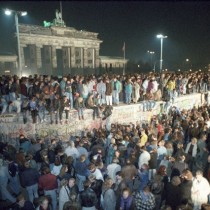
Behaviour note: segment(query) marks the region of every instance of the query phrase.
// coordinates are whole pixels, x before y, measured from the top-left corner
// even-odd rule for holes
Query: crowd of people
[[[70,136],[66,139],[62,140],[46,138],[30,138],[21,134],[18,141],[18,146],[14,147],[8,143],[0,142],[0,209],[25,210],[136,210],[189,210],[210,209],[210,107],[208,103],[190,110],[182,110],[172,105],[167,112],[154,116],[148,124],[124,124],[120,122],[111,125],[111,129],[101,128],[83,132],[81,136]],[[208,74],[198,73],[182,75],[169,74],[163,75],[144,75],[116,76],[110,77],[106,75],[97,78],[93,76],[86,78],[77,76],[72,78],[65,76],[60,80],[54,77],[35,76],[35,78],[14,78],[1,77],[0,84],[2,107],[2,113],[15,111],[23,113],[25,123],[27,123],[27,114],[30,110],[34,124],[38,115],[42,123],[45,119],[45,112],[49,112],[52,123],[62,122],[62,115],[64,111],[68,120],[68,112],[74,108],[78,110],[79,119],[84,120],[83,111],[85,107],[93,109],[93,118],[100,117],[100,109],[106,104],[104,115],[110,116],[112,110],[108,109],[114,105],[119,105],[119,101],[127,103],[136,103],[140,100],[144,103],[162,99],[173,102],[174,98],[184,94],[198,92],[205,93],[210,89]],[[150,105],[145,104],[146,110],[152,109]]]
[[[102,75],[97,77],[93,75],[85,77],[77,75],[73,77],[69,75],[61,78],[50,76],[37,75],[33,76],[19,78],[16,76],[4,76],[0,77],[0,101],[1,114],[16,112],[18,114],[22,112],[23,122],[27,123],[30,115],[33,123],[42,123],[46,121],[46,114],[50,114],[50,124],[57,123],[68,123],[69,119],[69,111],[72,109],[77,109],[79,120],[84,120],[84,108],[93,109],[93,119],[100,117],[105,105],[106,106],[117,106],[120,102],[128,104],[142,102],[144,111],[151,110],[155,105],[156,101],[164,100],[173,102],[176,97],[187,94],[196,93],[206,93],[210,88],[210,78],[208,73],[196,72],[192,73],[174,74],[176,73],[160,74],[136,74],[123,76],[119,75]],[[66,115],[63,117],[63,112]]]

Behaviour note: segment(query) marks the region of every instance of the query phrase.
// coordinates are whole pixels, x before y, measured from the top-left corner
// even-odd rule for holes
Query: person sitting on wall
[[[83,119],[84,121],[84,116],[83,111],[85,108],[84,99],[82,97],[78,97],[75,101],[75,108],[78,112],[79,118],[79,120]]]
[[[9,104],[9,113],[16,112],[18,115],[21,111],[21,101],[19,97],[17,100],[11,101],[7,104]]]
[[[1,114],[4,114],[7,110],[8,104],[6,100],[4,99],[6,98],[1,97],[0,100]]]
[[[93,120],[95,120],[95,118],[96,114],[99,119],[99,109],[97,105],[97,100],[95,100],[96,98],[95,99],[93,94],[90,94],[90,95],[87,101],[87,108],[89,109],[93,109]]]
[[[106,106],[104,110],[103,108],[103,113],[102,111],[103,116],[102,120],[106,120],[108,117],[112,115],[113,106],[112,108],[112,106]]]

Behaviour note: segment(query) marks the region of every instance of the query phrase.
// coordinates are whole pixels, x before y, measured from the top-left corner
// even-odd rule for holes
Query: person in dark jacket
[[[106,93],[105,91],[106,99],[106,103],[107,105],[111,105],[112,107],[112,94],[113,90],[112,87],[112,83],[110,83],[109,79],[107,79],[106,84]]]
[[[36,79],[33,85],[33,89],[32,87],[33,91],[32,90],[33,94],[34,95],[41,93],[39,81],[37,80]]]
[[[157,164],[157,156],[158,158],[157,149],[156,142],[154,139],[148,149],[148,150],[150,154],[149,167],[149,180],[151,180],[154,176],[155,172],[156,174]]]
[[[69,114],[70,106],[70,102],[68,98],[66,97],[68,96],[62,96],[64,97],[60,100],[59,113],[60,122],[62,125],[62,117],[63,111],[65,111],[66,117],[66,123],[67,125]]]
[[[181,190],[181,203],[184,200],[188,200],[188,204],[191,206],[193,206],[191,195],[192,183],[193,176],[191,171],[189,169],[185,169],[185,171],[184,169],[181,175],[182,181],[182,182],[180,186]]]
[[[21,149],[26,153],[28,153],[31,146],[31,141],[28,139],[22,134],[20,134],[19,142],[20,144],[20,149]]]
[[[88,179],[91,183],[90,188],[95,192],[97,199],[96,209],[97,208],[101,207],[100,206],[100,199],[102,191],[102,189],[103,181],[101,180],[96,179],[96,176],[92,174],[88,177]]]
[[[181,187],[180,189],[181,180],[178,176],[174,176],[171,181],[167,184],[165,189],[166,191],[165,195],[166,205],[168,205],[173,209],[171,210],[176,210],[177,206],[180,204],[181,196]]]
[[[78,160],[76,160],[75,167],[76,174],[78,181],[79,192],[80,191],[84,190],[83,189],[83,183],[86,179],[86,178],[89,173],[88,169],[88,165],[86,161],[86,157],[85,154],[82,154]]]
[[[12,209],[15,210],[35,210],[34,206],[33,206],[32,202],[31,202],[27,200],[26,200],[25,196],[21,193],[17,198],[17,203],[16,201],[17,205]]]
[[[133,196],[132,196],[130,191],[129,188],[124,188],[122,194],[121,198],[120,199],[120,208],[118,209],[123,210],[135,210],[135,202]]]
[[[58,116],[60,104],[60,98],[59,94],[56,94],[54,99],[51,101],[50,110],[50,116],[51,124],[55,123],[53,122],[55,121],[57,125],[58,123]]]
[[[96,204],[97,206],[98,200],[96,194],[92,188],[90,187],[91,183],[89,180],[86,180],[84,183],[84,191],[82,191],[80,195],[81,203],[82,208],[91,210],[95,210],[96,208]]]
[[[96,103],[95,102],[93,93],[92,95],[91,93],[87,100],[87,106],[85,106],[89,109],[92,109],[93,111],[93,120],[95,120],[96,114],[99,119],[99,109]]]
[[[25,80],[21,82],[20,87],[21,96],[21,100],[27,97],[28,96],[27,91],[26,81]]]
[[[78,112],[79,118],[79,120],[83,119],[84,121],[84,116],[83,111],[85,107],[84,100],[82,97],[78,97],[75,102],[75,108]]]
[[[30,168],[30,164],[29,162],[25,162],[24,167],[25,165],[25,170],[22,172],[20,177],[22,186],[27,189],[26,190],[28,193],[29,199],[32,203],[34,200],[34,198],[38,198],[38,184],[39,174],[37,170],[33,168]]]
[[[53,140],[52,138],[51,143],[49,146],[48,152],[48,156],[50,168],[50,170],[52,170],[55,162],[55,156],[56,158],[54,147],[55,149],[55,144],[56,142],[54,138]]]
[[[103,113],[103,117],[102,120],[106,120],[110,115],[111,117],[113,108],[112,106],[106,106],[102,113]]]
[[[22,105],[23,119],[24,124],[28,123],[27,122],[28,116],[28,112],[30,107],[29,106],[29,102],[28,98],[27,98],[23,99],[23,101],[21,107]]]

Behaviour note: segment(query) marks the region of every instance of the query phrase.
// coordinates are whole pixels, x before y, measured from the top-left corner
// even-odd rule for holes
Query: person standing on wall
[[[119,94],[121,90],[121,84],[119,80],[118,81],[115,75],[111,83],[112,85],[113,93],[112,91],[113,104],[115,105],[119,105]]]
[[[106,81],[106,93],[105,91],[106,99],[106,103],[107,105],[111,105],[112,107],[112,91],[113,93],[112,84],[110,82],[109,78],[107,78]]]

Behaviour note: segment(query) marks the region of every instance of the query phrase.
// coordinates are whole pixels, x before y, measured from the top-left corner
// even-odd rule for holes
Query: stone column
[[[99,49],[95,49],[95,67],[98,68],[100,64],[99,51]]]
[[[70,58],[71,62],[70,61],[71,64],[71,68],[74,68],[75,66],[75,47],[72,46],[70,50],[71,54],[70,52],[71,56]]]
[[[88,49],[86,48],[84,48],[84,67],[88,67],[88,55],[87,52],[88,54]]]
[[[84,68],[84,48],[81,48],[81,68]]]
[[[38,69],[42,68],[42,64],[41,53],[41,47],[40,46],[36,46],[36,61],[37,67]]]
[[[70,48],[68,47],[63,47],[62,50],[63,64],[64,69],[66,69],[70,68],[70,63],[71,65],[70,60]]]
[[[24,52],[24,48],[22,45],[20,48],[20,58],[22,62],[21,61],[22,67],[23,68],[25,68],[25,61]],[[18,60],[19,62],[19,59]],[[18,65],[19,67],[19,64]]]
[[[56,47],[54,46],[53,45],[51,49],[52,49],[51,57],[52,55],[52,66],[53,68],[57,68],[57,60],[56,51]]]
[[[43,45],[44,51],[44,69],[43,74],[47,74],[51,75],[52,73],[52,48],[51,50],[52,46],[46,45],[44,47]]]
[[[93,63],[92,61],[93,70],[95,67],[95,59],[96,61],[95,56],[95,49],[93,47],[93,53],[92,51],[93,59],[92,57]]]
[[[36,59],[37,61],[36,45],[32,44],[31,44],[27,47],[29,47],[29,53],[30,55],[29,64],[26,65],[29,66],[31,70],[35,71],[33,72],[37,71],[37,64]]]

